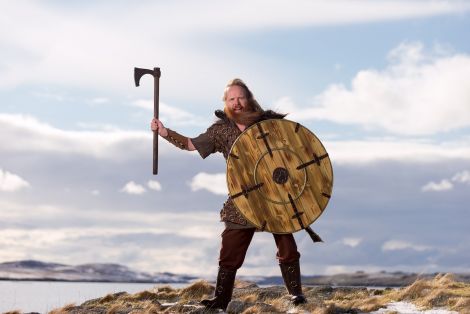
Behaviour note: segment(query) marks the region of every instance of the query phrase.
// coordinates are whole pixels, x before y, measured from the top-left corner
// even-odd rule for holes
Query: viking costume
[[[221,219],[225,224],[225,229],[221,235],[222,241],[219,258],[219,268],[214,298],[203,300],[202,304],[210,308],[220,308],[225,310],[231,299],[236,273],[243,263],[248,247],[257,228],[245,219],[235,206],[230,197],[224,204],[220,213]],[[232,146],[241,133],[235,122],[228,118],[223,111],[218,110],[214,113],[219,119],[203,133],[190,140],[203,159],[213,153],[218,152],[222,153],[226,161]],[[300,254],[297,250],[296,242],[292,234],[278,234],[272,233],[278,250],[276,256],[279,262],[283,279],[288,291],[292,296],[291,300],[295,305],[307,302],[302,294],[299,262]],[[169,134],[164,138],[181,149],[187,149],[187,138],[167,128]],[[270,119],[281,119],[285,116],[269,110],[262,113],[258,121]]]

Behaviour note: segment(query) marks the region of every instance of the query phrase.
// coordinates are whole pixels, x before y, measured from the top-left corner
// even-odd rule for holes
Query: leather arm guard
[[[166,137],[162,137],[166,140],[177,147],[184,150],[188,150],[188,138],[168,128],[166,128],[168,132],[168,134]]]

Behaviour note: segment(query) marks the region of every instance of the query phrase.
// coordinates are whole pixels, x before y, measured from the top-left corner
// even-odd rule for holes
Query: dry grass
[[[128,313],[130,314],[156,314],[161,313],[161,308],[160,304],[155,304],[150,301],[143,301],[145,302],[140,302],[139,307],[141,308],[135,308]]]
[[[265,302],[272,305],[272,306],[280,311],[288,309],[290,307],[290,303],[288,299],[289,298],[277,298],[279,299],[274,299],[266,300]],[[307,304],[310,305],[310,304],[311,303]]]
[[[251,314],[270,313],[285,313],[285,311],[282,311],[276,308],[269,304],[263,303],[259,303],[249,307],[242,312],[242,314]]]
[[[48,314],[65,314],[70,312],[75,306],[75,304],[69,304],[59,309],[55,309],[51,310]]]
[[[179,296],[178,294],[178,290],[173,288],[169,286],[164,286],[160,287],[157,287],[151,290],[157,295],[159,301],[166,302],[173,302],[177,300]]]
[[[200,299],[208,297],[213,294],[215,288],[206,281],[202,280],[195,282],[189,286],[180,290],[179,293],[180,300],[184,301],[193,300],[200,300]]]
[[[368,312],[375,311],[383,307],[390,302],[390,298],[388,298],[386,294],[378,295],[374,295],[374,293],[366,289],[357,290],[351,289],[353,290],[339,290],[335,292],[330,300],[326,300],[325,303],[330,306],[330,312],[331,310],[331,306],[339,307],[347,310],[352,309],[359,310],[362,312]]]
[[[125,293],[123,294],[109,294],[99,300],[98,303],[102,304],[115,302],[116,301],[120,299],[123,295],[126,296],[129,294]]]
[[[258,294],[254,293],[249,293],[251,294],[244,295],[239,298],[242,301],[248,303],[255,303],[258,299]]]
[[[396,296],[398,300],[415,300],[423,297],[429,293],[430,292],[432,288],[431,284],[429,280],[428,280],[421,279],[416,281],[411,285],[397,292]]]
[[[331,288],[323,289],[306,287],[305,291],[310,302],[297,307],[298,313],[331,314],[350,311],[367,312],[375,311],[391,302],[398,301],[410,302],[424,309],[442,307],[461,313],[470,314],[470,284],[456,281],[451,274],[437,276],[430,280],[419,279],[409,286],[401,289],[369,290],[362,288]],[[213,294],[214,287],[205,281],[198,281],[182,289],[174,289],[169,286],[157,287],[149,291],[144,291],[134,294],[120,293],[107,295],[102,298],[86,302],[79,313],[87,313],[94,309],[101,309],[108,314],[128,313],[133,314],[182,313],[190,311],[195,308],[187,305],[195,305],[202,299]],[[248,314],[267,313],[285,313],[293,308],[286,293],[277,286],[272,289],[260,288],[250,288],[239,290],[234,298],[247,304],[253,304],[242,313]],[[59,309],[53,310],[48,314],[66,314],[77,309],[76,305],[71,304]],[[161,303],[178,302],[169,308],[162,308]],[[19,311],[12,311],[5,314],[19,314]],[[386,314],[396,314],[391,311]]]
[[[454,304],[451,305],[451,308],[456,309],[461,309],[459,310],[461,314],[470,314],[470,298],[467,298],[461,297],[457,299],[456,299]]]
[[[109,309],[107,309],[106,314],[117,314],[121,312],[125,311],[129,308],[128,307],[123,305],[124,304],[114,304],[110,305]]]
[[[354,309],[363,312],[369,312],[378,310],[393,301],[404,301],[411,302],[424,309],[428,309],[440,307],[446,308],[461,313],[469,312],[470,296],[470,284],[455,281],[455,277],[450,274],[441,274],[430,280],[419,279],[409,286],[398,290],[386,290],[372,292],[365,290],[358,290],[354,292],[346,290],[337,290],[329,300],[324,301],[330,307],[325,309],[325,313],[331,312],[333,307],[339,307],[346,310]]]
[[[175,289],[168,285],[164,285],[166,286],[159,286],[152,289],[156,292],[171,292],[175,291]]]
[[[455,277],[451,274],[440,274],[431,280],[418,280],[408,287],[395,292],[389,296],[398,301],[409,301],[425,309],[429,309],[437,307],[443,307],[461,313],[468,312],[468,306],[470,303],[470,284],[455,281]]]
[[[132,295],[129,295],[119,298],[124,301],[135,302],[148,301],[146,300],[154,301],[158,302],[159,298],[159,294],[150,291],[144,290],[146,291],[139,292]]]
[[[248,281],[243,280],[239,280],[238,277],[235,281],[234,286],[234,288],[238,288],[242,289],[247,288],[258,288],[258,285],[256,283]]]

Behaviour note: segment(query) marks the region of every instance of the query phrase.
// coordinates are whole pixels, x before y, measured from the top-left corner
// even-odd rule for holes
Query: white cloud
[[[376,128],[385,130],[393,134],[410,135],[418,135],[433,134],[457,129],[470,126],[470,71],[470,56],[465,54],[458,54],[443,56],[436,53],[428,55],[424,54],[422,43],[404,43],[390,52],[390,64],[383,70],[375,70],[371,69],[359,71],[352,81],[350,89],[340,84],[330,86],[325,91],[315,98],[314,106],[310,108],[298,108],[286,99],[281,99],[280,103],[287,103],[293,113],[290,117],[295,120],[321,119],[346,124],[358,124],[366,128]]]
[[[91,193],[93,196],[99,196],[100,195],[100,191],[96,189],[94,190],[92,190]]]
[[[211,174],[202,172],[194,176],[190,183],[191,191],[197,191],[203,189],[215,194],[220,195],[228,195],[228,192],[226,184],[226,175],[223,173]]]
[[[452,178],[452,181],[460,183],[470,183],[470,171],[466,170],[455,174]]]
[[[242,30],[258,28],[295,27],[321,25],[343,24],[363,22],[370,22],[431,16],[464,12],[469,10],[470,6],[463,1],[446,2],[442,1],[369,1],[365,0],[353,1],[337,0],[325,2],[320,0],[314,1],[307,0],[297,1],[295,6],[287,0],[272,2],[265,0],[242,0],[234,7],[227,3],[214,1],[201,1],[197,3],[184,3],[184,11],[178,3],[168,8],[183,13],[177,16],[165,17],[168,25],[172,26],[179,22],[181,26],[177,29],[203,29],[208,30],[218,27],[218,31],[233,30]],[[262,8],[263,14],[258,14],[257,8]],[[207,12],[217,12],[217,14],[207,14]]]
[[[165,104],[167,103],[159,102],[159,117],[161,121],[165,124],[174,125],[178,126],[187,125],[205,126],[209,123],[206,120],[191,113],[176,107]],[[147,100],[141,99],[133,102],[132,103],[133,106],[145,109],[153,113],[154,109],[154,105],[153,100]]]
[[[216,222],[218,217],[212,212],[199,212],[195,213],[185,212],[172,212],[167,209],[163,208],[157,212],[152,211],[152,213],[136,211],[134,207],[119,212],[119,215],[109,215],[109,211],[98,208],[88,208],[84,209],[76,204],[72,206],[68,204],[61,205],[45,204],[34,204],[35,210],[31,211],[31,205],[27,202],[13,202],[0,199],[0,208],[7,208],[12,209],[0,211],[0,221],[6,225],[11,225],[14,231],[35,224],[37,231],[51,228],[50,217],[54,217],[54,221],[58,223],[55,227],[60,234],[62,228],[73,230],[72,234],[79,236],[94,235],[103,235],[103,230],[107,229],[105,233],[110,235],[122,233],[145,233],[150,232],[167,233],[201,239],[212,239],[216,242],[220,227]],[[77,221],[95,222],[87,223],[87,227],[76,226]],[[44,219],[44,224],[38,224],[39,219]],[[88,230],[95,230],[96,234],[91,234]],[[24,222],[19,227],[17,221]]]
[[[46,99],[50,101],[51,100],[59,102],[61,102],[69,98],[60,93],[55,93],[47,91],[42,91],[40,92],[33,92],[33,95],[39,98]]]
[[[0,147],[0,152],[13,152],[17,153],[32,152],[53,152],[67,154],[77,154],[106,159],[119,160],[123,160],[135,158],[147,154],[151,151],[151,132],[112,130],[112,128],[108,131],[69,131],[59,129],[44,123],[31,116],[15,114],[0,114],[0,141],[2,144]],[[158,153],[166,153],[168,145],[164,143]]]
[[[126,184],[121,190],[121,192],[123,192],[134,195],[140,195],[146,192],[146,188],[139,184],[138,184],[133,181],[131,181],[127,183]]]
[[[464,170],[453,175],[451,179],[443,179],[439,182],[437,183],[432,181],[428,183],[422,187],[422,191],[426,192],[431,191],[438,191],[436,192],[450,190],[454,188],[454,183],[464,184],[465,183],[470,183],[470,171],[466,170]]]
[[[289,114],[288,118],[290,119],[297,120],[301,121],[300,116],[302,116],[302,114],[298,114],[299,111],[303,110],[297,106],[292,100],[290,97],[282,97],[274,102],[272,105],[275,111],[288,113]]]
[[[82,208],[76,204],[55,205],[43,204],[34,204],[33,211],[30,202],[20,203],[0,199],[0,208],[9,210],[0,210],[0,220],[2,224],[0,231],[0,260],[19,260],[33,257],[42,260],[75,264],[102,261],[124,264],[149,271],[173,271],[179,273],[211,274],[216,268],[217,264],[212,262],[217,253],[219,235],[223,227],[213,212],[170,212],[161,207],[159,211],[145,212],[136,211],[133,207],[114,215],[102,208]],[[123,240],[119,241],[119,245],[108,245],[113,238],[125,240],[126,249],[135,250],[135,258],[129,259],[129,255],[122,250]],[[148,237],[158,237],[165,236],[168,240],[149,243]],[[181,250],[175,250],[173,241],[177,241],[177,237],[185,237],[185,242],[177,242]],[[207,255],[207,251],[213,251],[213,255]],[[83,224],[76,224],[79,220]],[[196,260],[198,267],[194,267]]]
[[[148,188],[156,191],[160,191],[162,190],[162,186],[161,185],[158,181],[154,180],[149,180],[147,183]]]
[[[102,4],[75,6],[71,9],[64,4],[59,5],[49,2],[11,2],[2,5],[3,16],[0,29],[0,42],[7,57],[0,60],[0,86],[12,87],[27,83],[60,84],[127,90],[132,89],[131,67],[152,64],[158,59],[160,67],[173,70],[164,73],[167,84],[166,91],[174,94],[181,93],[181,85],[191,89],[191,83],[203,81],[212,87],[221,77],[215,73],[230,73],[235,63],[230,61],[239,55],[239,51],[227,52],[233,54],[222,59],[214,57],[214,49],[186,39],[204,35],[229,31],[244,31],[370,22],[427,17],[449,14],[461,14],[469,10],[470,5],[464,1],[370,1],[366,0],[352,1],[339,0],[333,1],[296,1],[296,6],[286,0],[273,2],[265,0],[239,0],[236,7],[227,2],[206,0],[195,2],[148,2],[144,5],[129,6],[124,3]],[[17,19],[21,16],[31,17],[18,24]],[[207,82],[207,73],[211,73],[211,82]],[[258,8],[262,8],[263,14],[258,14]],[[166,25],[163,32],[161,25]],[[190,48],[191,54],[186,53]]]
[[[323,144],[328,152],[333,164],[348,164],[365,163],[383,160],[391,160],[407,162],[417,162],[421,163],[430,162],[436,162],[440,160],[453,159],[470,159],[470,142],[466,141],[458,141],[443,143],[438,143],[426,142],[412,139],[404,140],[389,138],[382,139],[369,139],[361,141],[357,140],[347,141],[324,141]]]
[[[357,238],[351,237],[353,238],[344,238],[342,239],[342,243],[347,246],[354,247],[358,246],[362,241],[362,238]]]
[[[436,191],[436,192],[449,190],[453,189],[453,185],[449,180],[445,179],[444,179],[437,183],[432,181],[423,186],[421,189],[424,192],[432,191]]]
[[[15,174],[11,173],[0,168],[0,191],[7,192],[14,192],[30,186],[30,184],[25,180],[19,176]]]
[[[392,240],[385,242],[382,246],[382,250],[385,251],[392,251],[410,249],[417,251],[423,251],[428,250],[431,248],[430,247],[422,245],[417,245],[410,242],[398,240]]]
[[[154,108],[154,104],[152,100],[139,99],[132,102],[132,105],[136,107],[144,109],[153,112]],[[158,105],[163,105],[163,103],[161,103]]]
[[[109,101],[109,99],[105,97],[97,97],[92,99],[91,98],[91,103],[94,104],[101,104],[108,103]]]
[[[56,128],[42,122],[30,116],[5,114],[0,114],[0,141],[4,145],[0,145],[0,153],[51,152],[61,154],[76,154],[117,161],[133,159],[151,153],[151,132],[124,131],[108,126],[104,129],[108,131],[67,131]],[[463,159],[470,160],[470,140],[461,140],[444,143],[425,142],[421,140],[387,138],[389,139],[373,139],[349,141],[323,141],[333,163],[334,164],[363,163],[373,162],[379,160],[391,160],[415,162],[433,162],[448,159]],[[174,154],[185,153],[175,149],[165,141],[160,141],[159,154]],[[195,188],[199,186],[199,181],[193,180]],[[217,188],[218,194],[227,194]],[[207,180],[208,178],[197,177],[197,180]],[[221,177],[219,182],[225,182],[225,178]]]
[[[98,131],[117,132],[122,131],[115,125],[103,123],[92,123],[82,122],[78,122],[77,121],[76,126],[87,131]]]

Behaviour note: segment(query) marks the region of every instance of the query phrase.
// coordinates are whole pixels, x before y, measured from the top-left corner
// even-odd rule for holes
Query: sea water
[[[124,291],[130,293],[136,293],[142,291],[151,289],[157,286],[163,286],[169,284],[139,283],[111,283],[67,282],[29,281],[0,281],[0,313],[16,310],[23,312],[31,312],[46,313],[54,309],[62,307],[69,304],[79,305],[88,300],[102,297],[108,294]],[[186,284],[171,284],[172,287],[177,288],[188,285]]]

